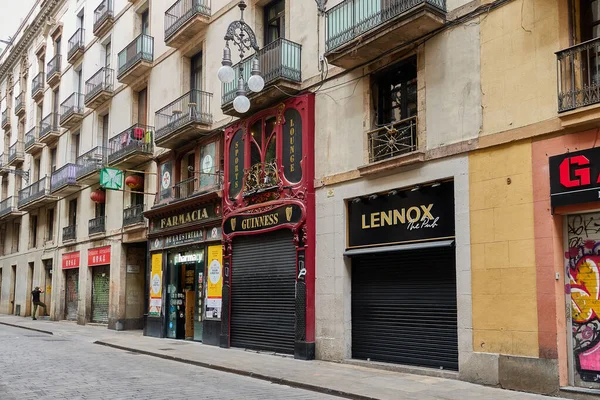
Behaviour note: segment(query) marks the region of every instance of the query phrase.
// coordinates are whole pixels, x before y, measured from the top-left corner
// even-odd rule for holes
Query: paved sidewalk
[[[451,379],[447,379],[387,371],[359,366],[321,361],[303,361],[277,355],[263,354],[237,349],[223,349],[194,342],[144,337],[140,331],[130,331],[118,332],[109,330],[104,327],[87,325],[81,326],[71,322],[55,322],[43,320],[33,321],[28,318],[0,315],[0,323],[30,329],[36,329],[57,336],[67,336],[112,347],[243,375],[251,376],[269,381],[355,399],[366,400],[431,400],[435,399],[456,400],[538,400],[559,399],[554,398],[487,387]]]

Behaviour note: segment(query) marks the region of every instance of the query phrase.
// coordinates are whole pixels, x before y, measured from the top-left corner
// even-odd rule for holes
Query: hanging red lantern
[[[91,200],[97,203],[105,203],[106,199],[106,196],[105,191],[99,189],[92,192],[91,191],[90,198]]]
[[[143,177],[139,175],[130,175],[125,179],[125,183],[130,189],[135,190],[139,190],[143,188],[144,182]]]

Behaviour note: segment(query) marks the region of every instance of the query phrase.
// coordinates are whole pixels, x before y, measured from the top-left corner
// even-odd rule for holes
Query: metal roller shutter
[[[273,351],[283,353],[293,353],[295,337],[295,291],[296,269],[296,252],[291,231],[279,230],[272,233],[236,238],[233,244],[231,299],[231,345],[235,347]]]
[[[352,358],[458,370],[458,354],[455,251],[453,247],[377,254],[352,258]]]
[[[78,289],[79,269],[67,269],[66,272],[66,316],[65,316],[67,320],[77,320],[78,306]]]
[[[110,288],[110,266],[106,266],[92,267],[93,274],[92,287],[92,321],[100,323],[108,323],[109,294]]]

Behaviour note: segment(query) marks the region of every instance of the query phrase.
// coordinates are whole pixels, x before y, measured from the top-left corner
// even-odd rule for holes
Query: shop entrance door
[[[77,320],[78,306],[78,291],[79,269],[75,268],[65,270],[66,280],[65,303],[65,320]]]
[[[109,296],[110,288],[110,265],[105,265],[103,266],[96,266],[92,267],[92,322],[103,323],[108,323]]]

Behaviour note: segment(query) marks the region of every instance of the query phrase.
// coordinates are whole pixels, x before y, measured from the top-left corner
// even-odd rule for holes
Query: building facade
[[[217,78],[229,25],[241,17],[237,0],[39,0],[0,58],[1,127],[4,132],[0,171],[0,313],[29,316],[31,287],[44,287],[51,318],[106,323],[110,329],[143,328],[146,335],[293,354],[297,358],[425,367],[432,374],[538,393],[599,392],[598,323],[598,196],[597,142],[598,108],[598,5],[596,0],[543,1],[393,0],[246,0],[242,18],[254,30],[256,46],[241,58],[232,50],[234,81],[222,84]],[[248,93],[250,109],[243,114],[234,107],[240,77],[248,81],[256,58],[265,84],[263,91]]]

